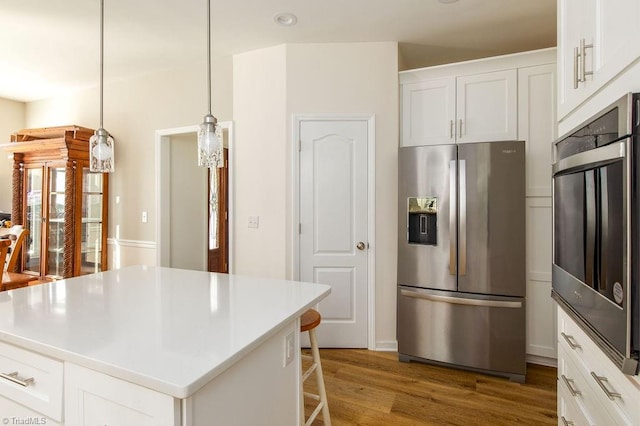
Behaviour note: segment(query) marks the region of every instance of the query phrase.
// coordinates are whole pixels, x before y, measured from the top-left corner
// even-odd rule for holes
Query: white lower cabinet
[[[0,402],[0,417],[11,419],[15,411],[16,417],[23,416],[36,418],[44,416],[56,421],[62,421],[63,379],[63,362],[11,345],[0,342],[0,394],[3,398]]]
[[[594,425],[593,421],[589,420],[584,412],[577,404],[576,398],[567,387],[566,383],[559,380],[557,388],[557,399],[558,421],[559,425],[567,426],[571,425],[575,426],[590,425]]]
[[[80,426],[99,425],[173,426],[179,424],[179,402],[172,397],[125,381],[72,364],[65,364],[65,411],[67,424]]]
[[[29,424],[53,426],[61,426],[63,423],[58,422],[38,412],[17,403],[0,395],[0,423],[9,425],[18,424]]]
[[[558,417],[560,425],[564,424],[561,420],[573,421],[575,425],[585,424],[604,425],[640,425],[640,379],[636,376],[630,376],[622,373],[571,318],[566,314],[562,308],[558,307]],[[579,413],[574,412],[577,406]],[[574,416],[577,420],[569,419]]]

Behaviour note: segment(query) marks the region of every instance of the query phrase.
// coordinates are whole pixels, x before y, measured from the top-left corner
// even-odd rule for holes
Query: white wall
[[[233,59],[233,117],[235,124],[235,155],[231,170],[235,180],[234,271],[239,274],[278,278],[286,277],[286,238],[287,230],[286,213],[287,176],[289,160],[286,100],[287,91],[286,46],[282,45],[237,55]],[[259,228],[247,228],[248,216],[259,216]]]
[[[236,173],[236,273],[290,278],[292,273],[291,220],[292,204],[291,181],[292,114],[374,114],[376,118],[376,224],[375,228],[376,238],[376,347],[394,348],[396,338],[396,224],[398,121],[398,83],[397,44],[392,42],[371,43],[294,44],[245,53],[234,57],[234,118],[236,125]],[[260,229],[247,229],[248,215],[260,215]]]
[[[25,113],[26,107],[24,103],[6,99],[0,98],[0,145],[10,142],[10,135],[19,130],[25,128]],[[12,178],[13,162],[7,158],[9,154],[0,148],[0,211],[11,213],[12,199]]]
[[[120,249],[111,248],[109,264],[113,266],[125,266],[135,263],[155,263],[155,254],[147,253],[154,248],[156,223],[155,164],[155,130],[199,124],[207,111],[206,62],[128,79],[104,83],[104,126],[115,138],[116,169],[110,178],[109,223],[108,237],[120,240]],[[74,124],[94,128],[99,126],[99,97],[98,88],[72,92],[65,96],[28,103],[26,109],[26,128]],[[231,57],[213,59],[213,114],[222,121],[231,119],[232,104]],[[124,256],[123,246],[128,254],[138,248],[146,253],[139,256]],[[148,223],[141,223],[141,211],[148,211]]]

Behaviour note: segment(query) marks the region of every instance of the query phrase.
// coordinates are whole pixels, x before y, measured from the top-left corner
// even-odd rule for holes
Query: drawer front
[[[636,425],[640,425],[640,407],[637,403],[640,399],[640,386],[634,378],[622,373],[584,332],[580,327],[559,308],[558,316],[559,324],[558,346],[564,348],[567,353],[572,355],[578,360],[581,367],[582,373],[595,391],[602,403],[614,418],[620,418],[622,422]]]
[[[0,395],[57,421],[62,421],[63,362],[58,361],[12,345],[0,343]]]
[[[446,301],[451,297],[437,298],[445,292],[399,287],[398,298],[398,353],[441,362],[523,376],[526,372],[525,345],[525,316],[524,299],[513,298],[520,307],[480,306],[474,305],[475,299],[457,299],[463,301],[470,300],[469,304]]]
[[[595,423],[588,419],[586,415],[578,406],[575,400],[575,397],[571,395],[564,382],[560,381],[558,383],[557,395],[558,413],[558,426],[583,426],[592,425]]]
[[[592,423],[598,425],[608,425],[612,424],[610,416],[601,401],[596,391],[591,385],[574,358],[566,352],[564,348],[560,346],[558,357],[558,387],[565,390],[567,395],[571,396],[574,402]]]
[[[53,426],[61,426],[62,424],[51,419],[43,415],[6,398],[0,396],[0,416],[2,419],[2,424],[7,424],[11,425],[18,424],[29,424]]]

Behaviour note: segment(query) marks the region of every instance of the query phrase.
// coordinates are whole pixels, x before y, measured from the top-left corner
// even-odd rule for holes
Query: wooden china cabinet
[[[107,245],[108,174],[89,172],[89,139],[95,132],[91,129],[75,126],[53,127],[21,130],[12,135],[10,143],[2,147],[13,156],[13,168],[12,221],[25,227],[29,233],[19,270],[24,273],[36,275],[40,277],[65,278],[107,270]]]

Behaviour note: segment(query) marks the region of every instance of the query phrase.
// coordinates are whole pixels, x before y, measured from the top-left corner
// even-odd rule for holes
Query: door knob
[[[364,250],[365,248],[365,243],[363,242],[358,242],[356,246],[358,250]]]

